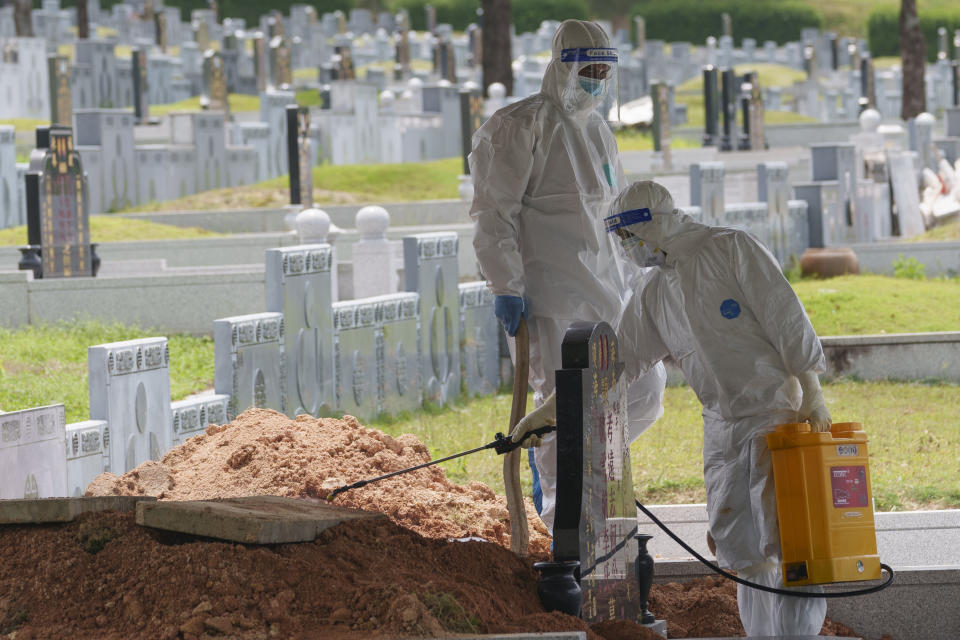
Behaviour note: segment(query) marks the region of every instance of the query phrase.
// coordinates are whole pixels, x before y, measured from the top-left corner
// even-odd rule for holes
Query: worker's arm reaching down
[[[521,446],[527,448],[539,446],[542,442],[542,436],[532,435],[523,440],[525,434],[548,425],[556,425],[556,391],[553,391],[545,400],[541,406],[532,411],[519,421],[510,434],[512,442],[521,441]]]

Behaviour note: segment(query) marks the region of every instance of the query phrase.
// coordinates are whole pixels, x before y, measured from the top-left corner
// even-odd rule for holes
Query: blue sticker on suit
[[[720,308],[721,314],[728,319],[733,319],[739,316],[741,312],[740,304],[735,300],[731,298],[732,299],[727,299],[722,302]]]

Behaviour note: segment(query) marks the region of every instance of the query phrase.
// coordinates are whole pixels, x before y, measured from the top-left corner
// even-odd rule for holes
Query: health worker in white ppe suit
[[[764,436],[779,424],[808,420],[815,431],[828,431],[832,423],[816,375],[826,369],[820,342],[801,304],[772,255],[746,231],[701,225],[677,210],[667,189],[650,181],[632,184],[614,201],[605,225],[610,237],[621,246],[627,260],[642,267],[656,267],[625,306],[618,335],[627,372],[638,373],[670,354],[703,405],[704,431],[704,467],[709,523],[719,565],[737,571],[740,577],[766,586],[783,588],[778,526],[771,457]],[[826,600],[773,594],[738,585],[738,605],[747,636],[817,635],[821,629],[826,613]]]
[[[600,223],[611,201],[625,182],[616,143],[608,124],[595,109],[608,99],[615,76],[616,54],[602,28],[593,23],[569,19],[560,25],[552,42],[552,60],[547,67],[540,92],[498,110],[474,135],[469,162],[476,190],[470,213],[475,221],[474,245],[480,267],[495,297],[495,312],[509,335],[515,335],[521,315],[527,319],[530,332],[530,378],[536,404],[541,405],[555,388],[554,372],[561,367],[561,343],[566,329],[575,321],[610,321],[620,311],[625,284],[601,276],[613,257]],[[630,386],[628,410],[632,440],[661,415],[665,374],[661,365]],[[556,437],[551,434],[533,451],[541,496],[535,495],[542,521],[552,531],[556,484]]]

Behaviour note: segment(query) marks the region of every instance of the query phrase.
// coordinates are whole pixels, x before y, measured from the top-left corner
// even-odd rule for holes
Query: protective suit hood
[[[631,219],[636,221],[623,227],[633,235],[654,248],[658,248],[667,254],[666,265],[673,265],[679,259],[694,252],[696,248],[702,241],[702,236],[708,233],[709,227],[698,223],[675,207],[672,197],[665,187],[652,181],[639,181],[624,190],[612,203],[607,220],[607,227],[621,219],[629,223]],[[618,218],[629,212],[640,212],[645,210],[650,213]]]
[[[541,92],[558,105],[564,113],[574,117],[584,118],[602,101],[603,95],[594,96],[588,93],[577,83],[578,71],[587,63],[579,62],[566,62],[561,59],[564,50],[583,48],[606,48],[610,46],[608,36],[600,26],[592,22],[570,19],[561,23],[554,36],[551,49],[552,59],[548,66],[542,83]]]

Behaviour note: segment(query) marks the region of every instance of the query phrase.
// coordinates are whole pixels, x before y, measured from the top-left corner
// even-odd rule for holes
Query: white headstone
[[[0,413],[0,499],[33,499],[65,496],[67,488],[67,468],[65,454],[65,413],[63,404]]]

